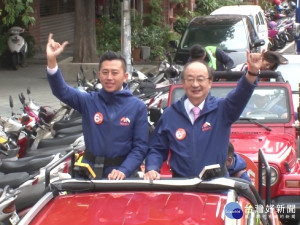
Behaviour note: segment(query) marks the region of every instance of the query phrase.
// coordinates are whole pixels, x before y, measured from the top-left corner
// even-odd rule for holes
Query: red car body
[[[256,90],[260,91],[269,90],[279,91],[283,93],[288,116],[286,119],[265,119],[260,120],[259,116],[257,121],[262,121],[261,124],[251,121],[238,121],[232,125],[230,140],[234,146],[236,152],[247,158],[249,162],[253,162],[258,167],[258,150],[261,149],[264,153],[272,171],[272,179],[276,179],[271,188],[271,192],[272,204],[285,207],[292,204],[295,209],[296,218],[291,218],[283,212],[280,213],[283,222],[291,222],[300,221],[299,217],[300,209],[300,166],[298,158],[298,135],[299,127],[296,122],[297,119],[294,111],[294,107],[292,99],[292,92],[289,82],[264,82],[260,81]],[[182,84],[177,84],[170,87],[168,105],[170,105],[184,94]],[[211,91],[229,88],[229,90],[235,87],[237,82],[218,81],[213,83]],[[249,167],[247,169],[252,181],[257,183],[257,168]],[[168,169],[168,162],[165,162],[163,166],[164,176],[168,177],[172,174]],[[217,96],[219,97],[226,97],[225,96]]]
[[[105,224],[109,225],[118,224],[143,224],[147,225],[154,224],[168,224],[172,225],[179,224],[223,224],[224,220],[224,216],[222,210],[226,203],[226,195],[190,193],[170,192],[115,192],[111,193],[90,193],[74,194],[63,196],[59,196],[54,200],[48,203],[43,210],[30,224],[34,225],[41,224],[45,225],[86,224]],[[240,204],[247,204],[246,200],[242,197]]]
[[[218,178],[208,181],[203,181],[198,178],[192,179],[172,179],[156,181],[134,180],[115,181],[101,180],[95,181],[71,179],[58,181],[50,184],[50,190],[22,219],[18,225],[28,224],[33,225],[43,224],[44,225],[85,224],[130,225],[134,224],[153,225],[176,225],[189,224],[208,225],[212,224],[216,225],[231,224],[238,223],[242,225],[256,225],[258,221],[263,224],[270,224],[277,225],[281,224],[276,211],[272,210],[267,218],[256,210],[257,205],[263,205],[263,203],[256,193],[250,187],[249,183],[233,180],[226,178]],[[230,203],[238,204],[243,213],[240,218],[236,219],[228,217],[226,206]]]

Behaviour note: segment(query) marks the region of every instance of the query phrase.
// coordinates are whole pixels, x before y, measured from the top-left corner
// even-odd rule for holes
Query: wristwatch
[[[260,75],[260,71],[259,69],[257,74],[252,72],[248,70],[247,73],[252,76],[256,76]]]

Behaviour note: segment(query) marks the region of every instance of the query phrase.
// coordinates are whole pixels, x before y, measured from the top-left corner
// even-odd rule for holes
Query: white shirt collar
[[[186,100],[185,98],[184,105],[185,109],[192,123],[194,123],[194,115],[191,110],[192,110],[193,107],[195,107],[190,101],[188,98]],[[196,107],[199,107],[201,111],[202,110],[204,106],[205,103],[205,99],[201,104]]]
[[[190,112],[191,111],[193,107],[195,107],[192,103],[191,103],[189,99],[188,98],[184,101],[184,105],[187,112]],[[195,106],[200,108],[200,110],[202,110],[204,106],[205,100],[199,105],[197,106]]]

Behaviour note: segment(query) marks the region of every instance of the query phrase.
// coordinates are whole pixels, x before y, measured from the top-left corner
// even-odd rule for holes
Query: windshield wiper
[[[269,131],[273,130],[269,127],[257,121],[257,119],[248,117],[240,117],[239,120],[244,120],[255,123],[256,124],[264,128],[268,131]]]

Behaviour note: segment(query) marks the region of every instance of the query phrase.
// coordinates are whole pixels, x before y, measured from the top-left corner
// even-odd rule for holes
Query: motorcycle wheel
[[[279,35],[279,40],[283,46],[282,48],[285,47],[285,46],[287,42],[287,37],[285,33],[283,33]]]
[[[13,53],[11,59],[12,66],[14,70],[18,70],[19,66],[19,58],[18,53]]]
[[[286,43],[287,42],[283,40],[283,39],[279,37],[275,39],[275,42],[278,49],[283,49],[281,48],[285,47]]]
[[[283,48],[283,46],[281,42],[277,39],[274,39],[274,45],[277,51],[277,49],[279,49]]]
[[[286,35],[287,35],[287,42],[291,42],[294,41],[295,38],[294,35],[288,32]]]
[[[268,49],[272,51],[276,51],[277,49],[277,48],[274,42],[274,39],[269,39]]]
[[[19,54],[19,64],[22,66],[25,62],[25,58],[23,54]]]

